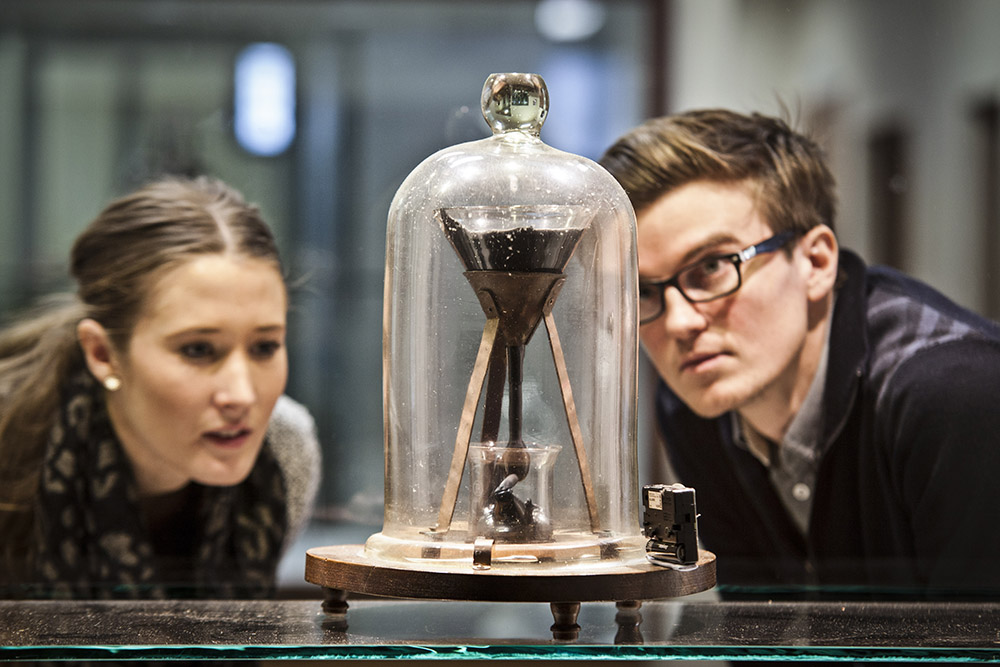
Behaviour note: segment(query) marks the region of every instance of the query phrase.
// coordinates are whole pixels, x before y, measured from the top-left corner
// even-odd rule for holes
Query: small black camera
[[[649,540],[646,547],[648,557],[655,561],[659,560],[685,565],[696,564],[698,559],[697,528],[697,516],[695,502],[695,489],[679,484],[656,484],[643,486],[642,493],[644,507],[643,520],[643,533]]]

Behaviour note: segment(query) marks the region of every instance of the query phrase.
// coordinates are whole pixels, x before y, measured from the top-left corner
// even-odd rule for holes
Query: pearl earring
[[[110,392],[116,391],[121,387],[122,383],[121,379],[116,375],[111,374],[104,379],[102,383],[106,390]]]

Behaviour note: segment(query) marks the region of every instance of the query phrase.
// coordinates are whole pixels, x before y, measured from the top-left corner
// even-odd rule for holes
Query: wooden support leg
[[[563,352],[553,315],[549,312],[545,314],[544,319],[549,338],[571,436],[573,442],[580,473],[592,531],[597,534],[601,530],[600,521],[587,454],[584,448],[583,438]]]
[[[323,587],[324,599],[322,605],[322,609],[326,614],[333,615],[346,615],[349,606],[347,602],[347,591],[343,590]]]
[[[550,629],[553,635],[553,639],[560,641],[572,641],[577,639],[579,635],[580,627],[576,622],[581,606],[580,602],[552,602],[550,606],[553,616],[554,622]]]
[[[641,605],[641,601],[616,601],[617,612],[615,619],[618,629],[614,640],[615,644],[643,644],[643,638],[640,629],[640,625],[642,621],[642,616],[639,612]]]
[[[467,458],[473,425],[497,332],[499,322],[497,318],[488,318],[484,328],[479,350],[467,391],[456,439],[454,451],[444,492],[442,498],[435,532],[448,532],[451,523]]]
[[[347,618],[347,613],[348,609],[347,596],[348,592],[345,590],[323,587],[324,599],[322,603],[322,609],[325,615],[321,625],[324,630],[340,633],[344,632],[348,629]]]

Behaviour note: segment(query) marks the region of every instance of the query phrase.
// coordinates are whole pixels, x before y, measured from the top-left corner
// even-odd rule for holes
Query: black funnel
[[[470,271],[546,272],[561,273],[572,255],[588,220],[580,220],[588,211],[587,207],[566,205],[549,205],[545,206],[477,206],[442,208],[437,210],[436,214],[444,231],[466,269]]]
[[[583,206],[561,205],[519,206],[474,206],[443,208],[436,211],[436,217],[466,270],[465,276],[475,291],[487,316],[499,318],[499,337],[507,345],[526,345],[541,319],[551,308],[562,284],[562,272],[572,255],[589,220],[589,209]]]

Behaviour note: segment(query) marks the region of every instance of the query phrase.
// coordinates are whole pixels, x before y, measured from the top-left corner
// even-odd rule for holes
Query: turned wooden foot
[[[550,628],[554,639],[561,641],[570,641],[575,640],[579,637],[580,626],[576,623],[581,606],[579,602],[555,602],[549,604],[555,621]]]
[[[616,603],[617,611],[615,619],[618,629],[615,638],[615,644],[640,644],[644,642],[640,631],[640,625],[642,621],[642,616],[639,612],[641,605],[641,601],[620,601]]]

